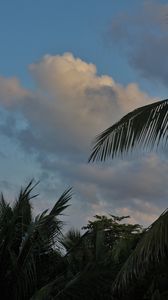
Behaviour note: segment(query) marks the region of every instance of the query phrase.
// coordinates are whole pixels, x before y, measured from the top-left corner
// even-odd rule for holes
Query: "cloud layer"
[[[40,61],[30,65],[29,70],[35,82],[34,91],[23,88],[16,78],[8,79],[0,77],[0,100],[2,120],[0,124],[1,135],[12,138],[19,143],[20,151],[28,157],[33,156],[39,168],[40,177],[44,183],[44,195],[53,198],[57,189],[67,185],[73,186],[75,193],[72,207],[69,211],[72,225],[78,224],[83,225],[87,218],[96,213],[101,213],[132,214],[135,221],[142,223],[150,223],[166,205],[165,199],[167,198],[166,180],[167,168],[163,160],[153,155],[148,157],[141,161],[116,162],[101,166],[88,165],[87,161],[90,149],[90,143],[97,134],[113,123],[124,114],[137,107],[148,103],[153,100],[134,83],[124,86],[118,83],[111,77],[105,75],[101,76],[97,75],[96,66],[74,57],[71,52],[56,56],[46,55]],[[44,208],[51,204],[48,202],[38,205]],[[158,198],[162,205],[158,204]]]
[[[168,50],[168,4],[162,3],[158,1],[142,1],[139,6],[135,12],[131,14],[123,13],[119,15],[115,16],[110,27],[109,32],[109,36],[112,42],[119,47],[119,51],[121,50],[124,55],[124,51],[128,57],[131,66],[137,69],[143,77],[147,78],[150,80],[154,80],[158,81],[167,86],[168,79],[168,58],[167,54]]]

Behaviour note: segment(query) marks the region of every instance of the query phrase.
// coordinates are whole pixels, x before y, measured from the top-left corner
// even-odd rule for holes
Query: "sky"
[[[52,207],[62,192],[69,187],[73,187],[73,197],[64,217],[67,227],[82,227],[96,214],[131,215],[130,222],[136,222],[147,226],[157,218],[161,212],[167,208],[168,191],[167,184],[168,169],[166,149],[159,153],[150,153],[142,157],[130,157],[120,160],[107,161],[106,163],[87,163],[91,150],[91,146],[95,136],[111,125],[132,109],[168,97],[168,6],[167,1],[111,0],[100,1],[94,0],[81,1],[77,0],[28,0],[1,0],[0,19],[0,154],[0,189],[10,202],[15,199],[21,186],[25,186],[32,178],[40,182],[35,191],[40,193],[39,197],[32,200],[35,215]]]

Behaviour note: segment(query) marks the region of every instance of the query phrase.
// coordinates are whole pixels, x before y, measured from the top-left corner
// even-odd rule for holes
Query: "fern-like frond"
[[[97,160],[104,161],[111,156],[112,160],[115,157],[121,156],[126,153],[130,152],[134,149],[139,149],[139,148],[143,150],[157,148],[161,141],[165,145],[167,141],[168,117],[168,98],[136,109],[126,115],[120,120],[96,137],[92,151],[88,162]]]
[[[52,215],[56,216],[61,214],[63,210],[64,210],[70,205],[66,203],[71,199],[72,195],[71,190],[72,192],[72,188],[68,188],[70,189],[65,190],[63,193],[57,201],[56,203],[50,212],[50,215]]]

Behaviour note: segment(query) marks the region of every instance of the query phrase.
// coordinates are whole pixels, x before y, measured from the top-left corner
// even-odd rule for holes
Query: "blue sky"
[[[0,51],[2,59],[1,64],[1,73],[7,76],[19,76],[26,85],[30,80],[27,70],[27,66],[31,63],[38,60],[47,53],[52,54],[60,54],[66,52],[72,52],[75,56],[80,57],[85,60],[97,64],[98,72],[112,75],[125,84],[135,77],[134,71],[129,68],[126,57],[118,55],[118,50],[111,48],[108,42],[108,31],[113,18],[118,14],[125,12],[132,13],[141,6],[140,1],[115,1],[108,0],[104,3],[101,1],[80,1],[76,0],[70,1],[58,1],[51,0],[47,2],[45,0],[39,1],[17,1],[13,2],[8,0],[1,4],[0,18],[1,32],[1,47]]]
[[[74,186],[74,196],[67,220],[71,226],[81,226],[86,223],[88,218],[97,213],[132,214],[132,221],[148,224],[166,207],[166,198],[168,194],[166,180],[167,169],[165,157],[152,154],[141,160],[116,161],[101,165],[87,165],[87,159],[89,154],[91,142],[97,133],[109,126],[124,114],[138,106],[146,104],[161,98],[167,98],[168,60],[167,56],[168,44],[167,23],[168,7],[165,1],[119,1],[113,0],[99,1],[91,0],[81,1],[77,0],[67,1],[59,0],[1,1],[0,18],[0,112],[1,116],[0,127],[1,144],[0,155],[1,172],[0,179],[0,189],[10,198],[15,194],[18,188],[33,177],[41,181],[39,188],[42,197],[34,203],[35,213],[53,205],[55,197],[68,186]]]

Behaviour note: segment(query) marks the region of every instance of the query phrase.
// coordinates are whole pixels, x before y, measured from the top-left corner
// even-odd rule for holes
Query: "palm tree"
[[[33,294],[42,289],[43,285],[50,284],[51,286],[51,281],[57,277],[62,259],[58,243],[61,232],[62,223],[59,218],[60,215],[67,206],[71,196],[71,189],[69,189],[62,194],[50,212],[46,211],[34,218],[32,216],[31,203],[31,199],[38,195],[30,195],[36,185],[31,181],[25,189],[21,189],[19,196],[12,207],[7,203],[2,194],[0,201],[0,272],[1,294],[4,300],[10,299],[27,300],[34,296]]]
[[[57,300],[67,299],[78,300],[78,299],[97,300],[111,299],[111,284],[114,280],[123,263],[135,247],[141,235],[141,226],[137,224],[134,225],[130,224],[119,224],[122,220],[129,217],[118,217],[111,215],[110,217],[96,215],[94,221],[88,221],[88,224],[81,229],[87,230],[83,235],[77,230],[72,229],[63,237],[62,242],[67,252],[66,256],[69,263],[67,280],[60,291],[54,293],[54,299]]]
[[[94,300],[98,300],[111,299],[111,282],[109,274],[110,273],[109,269],[111,266],[111,261],[109,255],[104,248],[104,236],[103,232],[98,231],[94,239],[92,232],[88,229],[82,236],[79,230],[70,229],[67,233],[62,239],[62,244],[65,248],[67,252],[65,256],[68,262],[67,275],[62,286],[62,289],[58,290],[56,285],[53,294],[55,300],[62,300],[67,299],[76,300],[80,299],[87,300],[89,299]]]
[[[166,279],[168,276],[167,268],[168,264],[168,211],[166,210],[146,231],[133,252],[128,258],[120,270],[113,284],[113,293],[114,299],[137,299],[138,295],[137,294],[138,286],[141,286],[141,292],[140,299],[167,299],[168,295],[168,291],[167,287],[168,283]],[[123,118],[100,134],[96,139],[90,156],[88,161],[93,161],[97,160],[104,161],[108,158],[121,157],[135,150],[139,150],[143,151],[157,149],[161,144],[165,147],[168,137],[168,98],[139,108],[127,114]],[[143,294],[145,290],[147,294]],[[131,293],[133,293],[132,298],[131,297]]]
[[[61,214],[68,205],[71,195],[71,188],[64,192],[50,211],[47,210],[35,217],[32,216],[31,199],[38,195],[32,195],[32,191],[36,185],[31,181],[25,189],[21,189],[20,193],[13,205],[9,205],[1,194],[0,203],[0,278],[1,294],[4,300],[12,299],[17,300],[44,300],[87,299],[98,300],[111,299],[111,283],[115,278],[121,264],[120,259],[126,249],[126,253],[130,253],[130,250],[122,247],[121,243],[112,243],[117,238],[113,235],[118,236],[118,240],[122,237],[122,233],[131,241],[132,232],[141,229],[136,225],[121,225],[117,223],[122,219],[114,216],[109,220],[103,216],[96,216],[96,220],[88,223],[88,227],[83,235],[77,230],[71,230],[65,235],[62,234],[62,223],[59,218]],[[114,234],[109,235],[106,230],[109,225]],[[111,239],[111,244],[115,244],[113,251],[109,245]],[[62,251],[62,245],[66,251]]]
[[[121,268],[113,284],[113,293],[118,294],[121,300],[123,295],[131,293],[137,289],[138,285],[143,285],[142,291],[144,297],[144,291],[146,292],[153,286],[150,293],[155,294],[156,290],[154,283],[160,277],[164,277],[164,285],[166,283],[163,293],[168,297],[168,280],[166,279],[168,275],[168,215],[168,210],[165,210],[157,220],[145,230],[142,236],[135,249],[129,256]],[[168,299],[166,298],[155,298],[158,299]],[[157,293],[160,294],[159,290],[158,288]],[[163,278],[161,283],[163,286]],[[128,299],[132,299],[130,295]],[[133,299],[136,297],[134,295]]]
[[[127,153],[131,152],[133,149],[137,150],[141,149],[144,150],[156,148],[162,143],[166,145],[168,136],[167,132],[168,126],[168,98],[136,109],[126,115],[120,120],[116,123],[101,133],[95,140],[92,152],[89,158],[89,161],[93,161],[97,160],[104,161],[109,157],[113,158],[115,157],[122,156]]]

